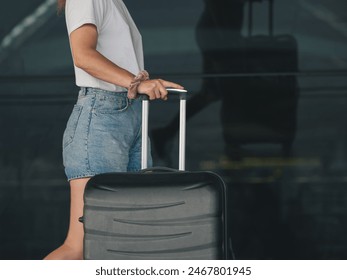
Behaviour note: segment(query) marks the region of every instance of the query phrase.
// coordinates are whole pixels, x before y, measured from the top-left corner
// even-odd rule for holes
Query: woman
[[[45,259],[83,259],[83,226],[77,219],[83,215],[83,195],[86,184],[91,177],[97,174],[111,172],[135,171],[140,169],[141,145],[141,100],[137,97],[137,93],[146,94],[151,99],[167,99],[167,87],[183,89],[181,85],[160,79],[149,79],[148,74],[144,69],[142,43],[141,36],[122,0],[58,0],[58,6],[60,10],[65,9],[65,13],[67,28],[74,65],[77,86],[81,88],[78,98],[68,122],[63,138],[63,157],[65,172],[70,183],[71,197],[69,230],[65,241],[62,246],[50,253]]]

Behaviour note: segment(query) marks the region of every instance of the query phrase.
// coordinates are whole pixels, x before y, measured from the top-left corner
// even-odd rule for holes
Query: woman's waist
[[[127,91],[121,90],[123,91],[112,91],[99,88],[91,87],[80,87],[79,96],[94,95],[111,95],[118,96],[127,97]]]

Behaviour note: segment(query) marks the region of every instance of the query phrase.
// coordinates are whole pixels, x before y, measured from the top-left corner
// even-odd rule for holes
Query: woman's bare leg
[[[65,242],[58,248],[52,252],[43,259],[48,260],[74,260],[83,259],[83,239],[84,235],[83,228],[83,224],[77,220],[83,215],[83,204],[84,206],[83,197],[84,191],[86,184],[90,178],[79,179],[71,180],[70,183],[71,198],[70,199],[70,220],[68,233]]]

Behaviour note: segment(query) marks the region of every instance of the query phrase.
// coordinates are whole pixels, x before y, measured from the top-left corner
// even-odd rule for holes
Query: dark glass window
[[[248,0],[148,0],[144,1],[124,0],[143,36],[146,69],[155,77],[176,81],[184,85],[189,91],[186,158],[188,170],[210,170],[219,173],[228,185],[229,195],[229,222],[237,259],[345,259],[347,251],[345,217],[346,209],[347,121],[347,2],[343,0]],[[68,185],[65,178],[61,154],[61,137],[79,89],[74,85],[73,65],[66,31],[64,14],[57,16],[54,0],[37,0],[25,1],[13,0],[1,5],[0,14],[0,176],[0,215],[10,226],[0,228],[1,247],[0,258],[39,258],[52,248],[52,242],[58,243],[64,238],[68,212]],[[177,167],[177,136],[178,126],[176,101],[173,97],[166,103],[156,101],[151,104],[150,129],[155,164]],[[23,233],[29,225],[31,232],[23,239]],[[42,233],[40,224],[50,224]],[[14,225],[13,218],[21,222]]]

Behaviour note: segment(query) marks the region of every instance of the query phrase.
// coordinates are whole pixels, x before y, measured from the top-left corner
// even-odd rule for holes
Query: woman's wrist
[[[129,86],[128,89],[127,97],[130,99],[134,99],[137,97],[138,93],[137,89],[141,82],[149,79],[149,75],[147,71],[146,70],[142,70],[134,77]]]

